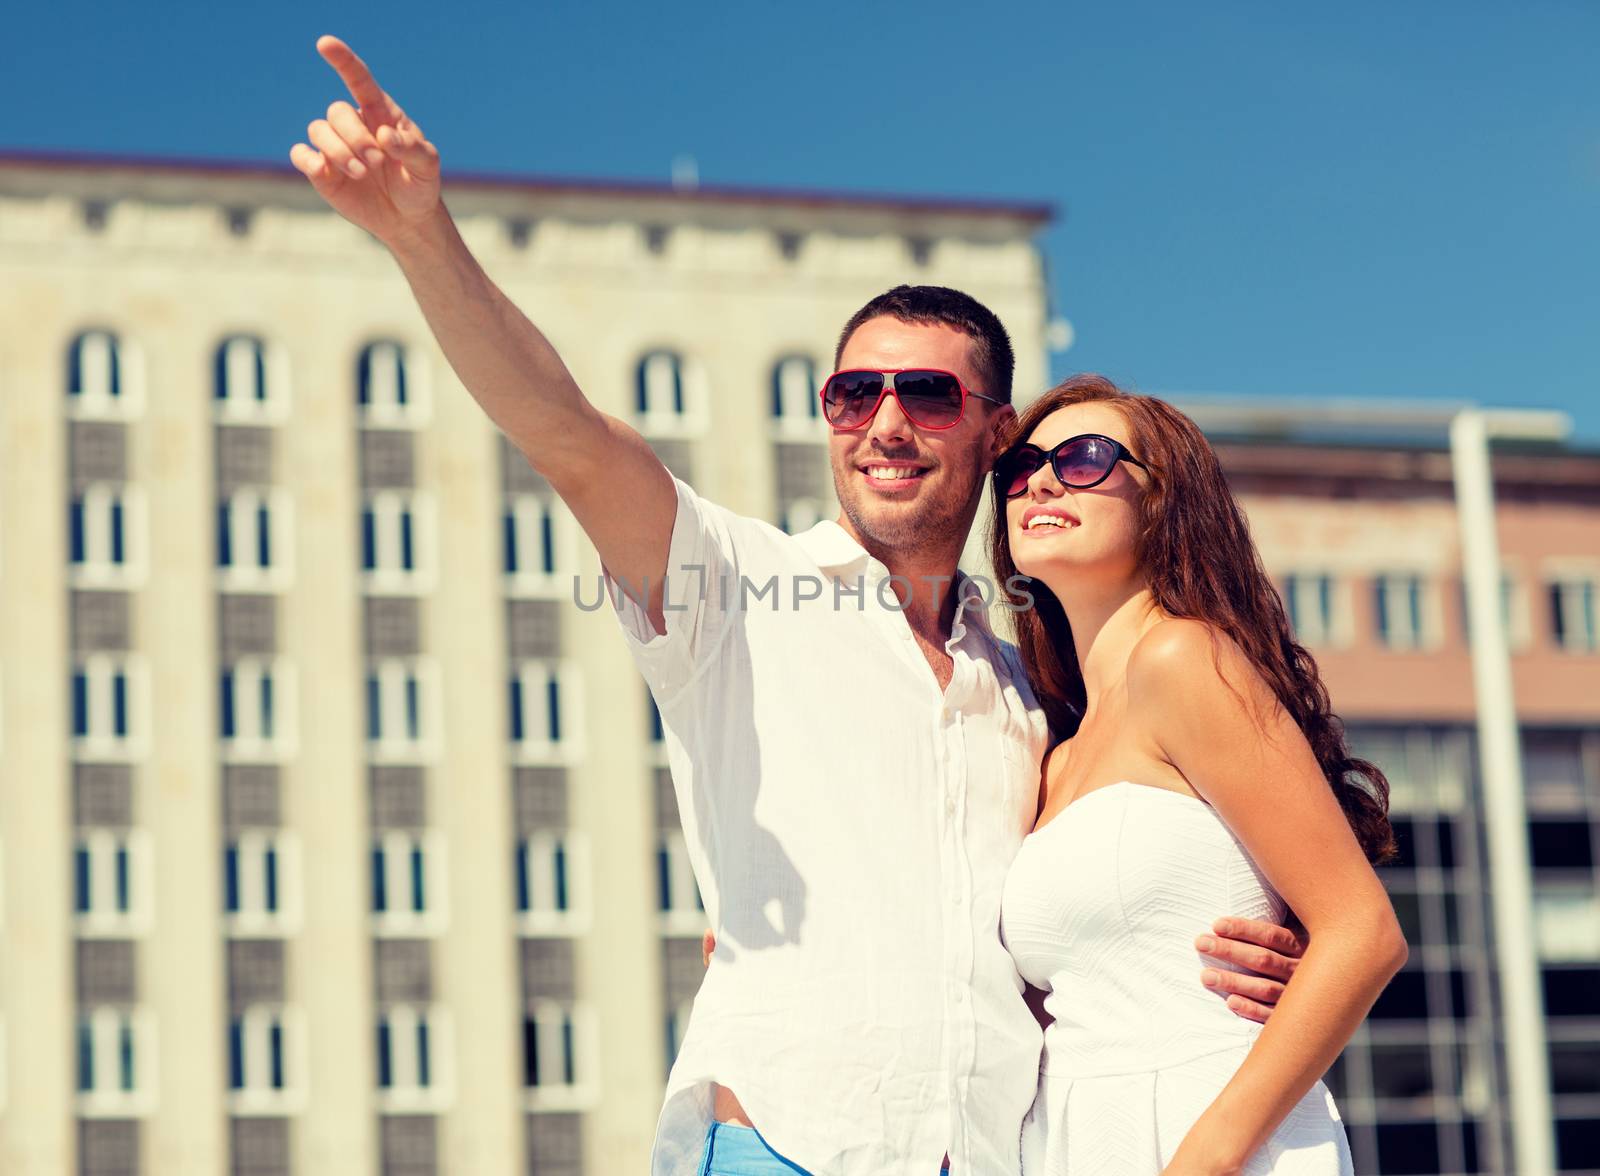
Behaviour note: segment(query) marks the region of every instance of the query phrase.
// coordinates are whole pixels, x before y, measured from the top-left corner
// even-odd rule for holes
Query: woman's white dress
[[[1262,1026],[1238,1017],[1199,981],[1202,967],[1229,967],[1196,951],[1193,940],[1224,914],[1281,923],[1286,907],[1214,810],[1193,796],[1126,781],[1089,791],[1025,839],[1004,885],[1001,932],[1023,978],[1048,993],[1045,1004],[1055,1022],[1046,1030],[1038,1096],[1021,1129],[1023,1176],[1158,1173],[1246,1056]],[[1254,1156],[1245,1172],[1345,1176],[1353,1172],[1345,1133],[1330,1093],[1318,1082]]]

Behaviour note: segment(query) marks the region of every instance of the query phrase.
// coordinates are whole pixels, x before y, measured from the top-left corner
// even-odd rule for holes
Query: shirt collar
[[[824,519],[794,538],[821,569],[832,572],[849,570],[858,565],[870,565],[887,576],[886,569],[835,521]],[[959,640],[965,625],[972,624],[985,634],[992,637],[993,631],[988,619],[981,588],[959,567],[956,571],[956,584],[958,605],[952,627],[951,641]]]

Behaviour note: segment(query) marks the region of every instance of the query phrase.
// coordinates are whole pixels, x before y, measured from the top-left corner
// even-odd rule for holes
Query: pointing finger
[[[366,64],[339,38],[326,34],[317,41],[317,50],[337,72],[351,94],[362,108],[362,115],[372,124],[393,123],[404,116],[400,108],[378,84]]]

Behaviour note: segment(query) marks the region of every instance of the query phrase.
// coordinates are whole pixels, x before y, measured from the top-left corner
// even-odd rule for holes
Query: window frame
[[[213,352],[212,387],[212,408],[214,420],[220,424],[276,425],[285,422],[290,415],[292,398],[291,367],[286,349],[277,341],[248,331],[232,332],[220,338]],[[257,368],[262,396],[240,396],[231,394],[231,365],[242,366],[242,362],[233,360],[230,353],[241,344],[252,344],[256,352],[253,365]]]
[[[246,1006],[236,1015],[230,1014],[228,1021],[228,1072],[224,1088],[229,1113],[241,1116],[270,1116],[296,1113],[305,1109],[308,1101],[307,1052],[308,1039],[304,1012],[287,1002],[257,1002]],[[284,1080],[282,1087],[251,1083],[250,1076],[266,1069],[270,1074],[270,1045],[250,1049],[248,1043],[270,1033],[272,1022],[277,1024],[280,1035],[280,1064]],[[244,1077],[244,1085],[233,1086],[233,1077],[236,1067]],[[267,1060],[262,1062],[258,1056],[263,1049],[267,1052]]]
[[[574,658],[522,658],[513,662],[507,686],[508,742],[514,764],[536,766],[543,765],[564,766],[580,763],[586,750],[585,737],[584,680],[580,664]],[[547,733],[551,724],[548,704],[534,704],[534,698],[548,700],[552,685],[557,699],[556,722],[560,736],[556,739],[530,737],[530,732],[538,727],[540,718]],[[524,736],[519,739],[516,734],[519,725]]]
[[[67,548],[68,584],[74,588],[132,590],[144,585],[148,573],[148,527],[147,500],[141,487],[129,482],[88,482],[68,495]],[[113,510],[120,510],[123,559],[119,563],[111,558],[115,526]],[[73,529],[81,511],[85,559],[78,561],[73,558]]]
[[[528,937],[569,937],[585,933],[591,925],[592,910],[590,893],[591,863],[589,840],[583,833],[569,829],[535,829],[525,834],[516,841],[513,907],[519,934]],[[545,888],[534,885],[548,869],[550,889],[555,889],[556,850],[561,852],[567,901],[565,909],[536,901]],[[522,900],[525,893],[530,904],[524,908]]]
[[[374,1083],[375,1099],[381,1112],[437,1112],[447,1110],[453,1104],[455,1091],[454,1026],[449,1007],[436,1002],[392,1002],[379,1007],[374,1018]],[[416,1030],[426,1026],[427,1044],[426,1068],[428,1079],[426,1085],[418,1081],[422,1067],[418,1062],[422,1055]],[[411,1082],[396,1083],[392,1079],[408,1059]],[[389,1055],[385,1066],[382,1029],[387,1024]],[[388,1086],[381,1085],[385,1068],[389,1071],[391,1082]],[[399,1028],[410,1032],[396,1032],[397,1020]]]
[[[355,353],[355,403],[359,422],[364,427],[416,430],[428,425],[431,415],[431,384],[424,349],[393,336],[368,339]],[[373,355],[391,350],[395,357],[400,380],[394,387],[404,386],[404,403],[397,396],[376,400],[371,394],[372,383],[371,368]]]
[[[83,1118],[143,1117],[156,1110],[159,1087],[156,1023],[153,1013],[140,1005],[105,1004],[79,1007],[76,1018],[74,1088],[76,1113]],[[123,1033],[128,1036],[133,1078],[131,1088],[107,1088],[96,1081],[87,1090],[82,1086],[84,1033],[87,1027],[90,1039],[91,1075],[96,1079],[102,1071],[119,1072]]]
[[[280,829],[243,829],[231,833],[223,839],[221,914],[226,935],[239,938],[282,937],[296,934],[303,923],[302,856],[300,839],[293,831]],[[266,866],[269,852],[273,858],[277,898],[276,909],[269,909],[266,903]],[[230,910],[228,906],[230,857],[232,861],[239,902],[238,909]]]
[[[218,720],[217,735],[223,761],[227,763],[285,763],[293,760],[298,748],[298,677],[295,665],[286,657],[244,656],[223,664],[219,672]],[[246,730],[251,724],[240,722],[247,715],[259,722],[263,709],[261,687],[264,682],[271,682],[273,729],[272,735]],[[228,719],[226,698],[232,695],[234,735],[225,734]],[[241,706],[241,694],[254,702],[254,707]]]
[[[64,385],[68,419],[78,421],[102,421],[131,422],[142,417],[145,405],[145,367],[142,349],[134,342],[108,327],[91,325],[70,336],[66,349],[67,370]],[[108,388],[83,389],[83,362],[81,348],[87,339],[98,336],[109,339],[114,370]],[[73,390],[75,372],[81,390]]]
[[[571,593],[577,572],[578,528],[570,511],[556,494],[552,492],[524,492],[506,495],[501,516],[502,569],[507,595],[517,598],[564,599]],[[543,529],[548,521],[553,568],[549,572],[524,567],[521,555],[525,549],[536,549],[544,555]]]
[[[448,845],[442,832],[434,829],[416,830],[376,830],[370,840],[368,909],[373,935],[378,938],[436,938],[448,930],[450,903]],[[415,894],[414,858],[421,851],[423,908],[419,910],[409,899]],[[380,871],[380,858],[386,909],[378,910],[377,884]],[[408,897],[405,905],[396,907],[392,900],[396,894]]]
[[[599,1093],[597,1020],[593,1009],[583,1000],[555,1000],[546,998],[530,1001],[523,1014],[522,1090],[525,1110],[536,1113],[585,1110],[595,1105]],[[559,1069],[564,1072],[567,1062],[565,1040],[571,1041],[572,1082],[528,1083],[530,1065],[526,1053],[530,1040],[529,1026],[553,1028],[557,1045],[551,1049],[542,1047],[550,1038],[541,1032],[541,1072],[545,1069],[544,1062],[552,1058],[560,1061]],[[570,1037],[565,1031],[570,1024]]]
[[[377,764],[431,764],[439,758],[443,744],[442,721],[443,711],[439,669],[432,658],[423,656],[368,658],[363,684],[367,697],[363,715],[366,748],[370,762]],[[406,734],[397,735],[388,729],[390,720],[398,719],[398,729],[405,733],[409,727],[410,684],[415,681],[418,733],[415,739]],[[374,680],[377,685],[377,735],[373,735],[372,691]]]

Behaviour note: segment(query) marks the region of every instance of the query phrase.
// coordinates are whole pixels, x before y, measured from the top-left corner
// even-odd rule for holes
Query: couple
[[[1012,349],[993,314],[954,290],[901,287],[872,301],[846,324],[823,396],[840,517],[795,537],[708,503],[664,468],[640,435],[588,403],[552,347],[476,264],[441,201],[439,154],[346,45],[328,36],[317,43],[360,107],[336,101],[290,157],[328,204],[388,246],[463,385],[563,498],[600,553],[627,641],[661,711],[687,842],[717,941],[667,1092],[652,1165],[657,1173],[911,1173],[1073,1173],[1348,1172],[1343,1132],[1320,1079],[1406,953],[1371,860],[1389,849],[1382,774],[1347,755],[1311,659],[1297,646],[1208,445],[1181,413],[1093,378],[1070,380],[1018,415],[1011,406]],[[993,498],[995,577],[1015,592],[1019,648],[995,639],[978,585],[955,566],[987,487]],[[746,600],[734,585],[777,577],[778,599]],[[1309,933],[1305,947],[1282,927],[1290,910]]]

